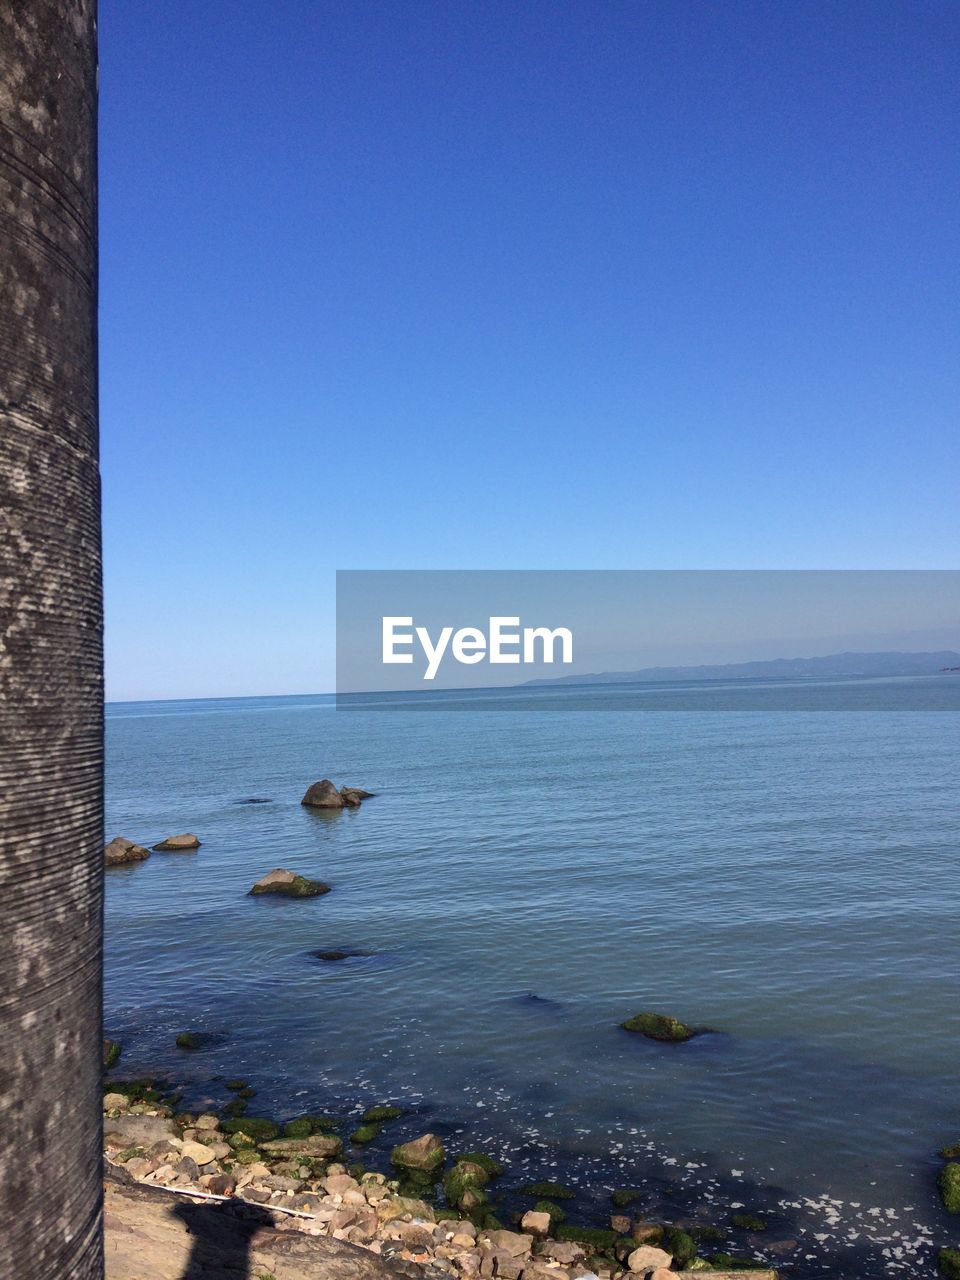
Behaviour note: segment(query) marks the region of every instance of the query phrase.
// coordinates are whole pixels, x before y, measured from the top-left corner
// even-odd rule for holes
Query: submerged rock
[[[104,1069],[108,1070],[114,1066],[120,1057],[121,1051],[121,1045],[119,1041],[113,1040],[108,1038],[104,1038],[102,1044],[102,1064]]]
[[[443,1164],[445,1157],[445,1150],[442,1140],[436,1135],[428,1133],[415,1140],[394,1147],[391,1153],[391,1162],[395,1165],[406,1168],[428,1172],[433,1171]]]
[[[326,962],[336,962],[351,958],[368,957],[374,953],[358,949],[338,950],[316,950],[309,953],[311,957]]]
[[[189,1050],[200,1050],[216,1042],[216,1038],[209,1033],[190,1031],[184,1031],[177,1034],[175,1038],[175,1043],[178,1048]]]
[[[322,882],[309,879],[285,869],[275,869],[260,879],[249,891],[249,895],[276,894],[289,897],[300,898],[320,896],[330,891],[330,886]]]
[[[115,837],[105,847],[105,866],[110,867],[134,864],[146,860],[150,855],[150,850],[122,837]]]
[[[301,802],[303,806],[330,809],[340,809],[344,807],[346,802],[332,781],[328,779],[322,779],[308,788]]]
[[[621,1023],[621,1028],[661,1042],[679,1043],[689,1040],[696,1034],[695,1030],[673,1017],[651,1012],[642,1012]]]
[[[174,835],[168,837],[152,847],[154,851],[178,852],[190,852],[199,848],[201,843],[196,835],[190,833]]]

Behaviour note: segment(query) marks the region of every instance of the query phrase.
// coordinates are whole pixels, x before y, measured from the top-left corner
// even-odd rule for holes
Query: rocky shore
[[[536,1202],[515,1221],[501,1222],[489,1189],[503,1169],[484,1152],[469,1153],[449,1164],[442,1139],[430,1133],[392,1148],[392,1177],[343,1160],[343,1143],[328,1116],[306,1116],[280,1127],[265,1118],[177,1112],[150,1082],[107,1083],[104,1099],[105,1164],[126,1182],[203,1201],[234,1202],[268,1211],[278,1229],[348,1242],[384,1259],[413,1264],[431,1274],[458,1277],[502,1277],[506,1280],[573,1280],[593,1276],[600,1280],[667,1280],[678,1271],[701,1271],[756,1280],[776,1280],[776,1272],[754,1262],[706,1252],[693,1233],[633,1216],[628,1203],[614,1208],[608,1229],[562,1225],[564,1188],[547,1183],[528,1188]],[[401,1113],[397,1107],[369,1109],[349,1140],[359,1146]],[[244,1083],[231,1081],[242,1112]]]

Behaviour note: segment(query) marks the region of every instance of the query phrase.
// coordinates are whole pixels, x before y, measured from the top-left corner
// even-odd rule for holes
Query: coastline
[[[695,1248],[684,1269],[706,1269],[718,1261],[745,1270],[776,1270],[783,1280],[822,1276],[868,1280],[892,1275],[923,1276],[935,1271],[937,1250],[934,1238],[873,1217],[864,1205],[864,1232],[854,1241],[828,1197],[822,1204],[732,1177],[723,1178],[704,1161],[667,1156],[650,1142],[645,1161],[633,1155],[618,1179],[612,1163],[578,1158],[573,1148],[566,1153],[528,1142],[509,1142],[494,1120],[449,1116],[428,1106],[403,1106],[363,1143],[350,1141],[364,1126],[364,1106],[329,1098],[317,1134],[335,1138],[340,1150],[319,1143],[329,1154],[294,1167],[288,1154],[265,1145],[303,1129],[296,1120],[278,1123],[259,1113],[255,1092],[243,1081],[218,1078],[188,1087],[188,1112],[171,1082],[105,1082],[105,1133],[124,1116],[123,1127],[146,1115],[167,1123],[170,1137],[222,1143],[212,1162],[179,1172],[172,1152],[156,1151],[149,1166],[128,1163],[146,1156],[150,1148],[134,1142],[107,1143],[107,1162],[124,1166],[126,1175],[153,1185],[208,1191],[210,1175],[235,1179],[230,1198],[250,1199],[270,1210],[306,1212],[318,1198],[323,1215],[343,1207],[323,1194],[323,1177],[371,1175],[392,1194],[417,1203],[401,1205],[401,1215],[435,1224],[456,1211],[458,1221],[468,1212],[453,1205],[443,1183],[471,1151],[503,1170],[483,1183],[483,1200],[468,1213],[475,1228],[521,1233],[524,1213],[544,1207],[561,1215],[545,1237],[563,1244],[582,1243],[584,1254],[556,1266],[582,1266],[601,1280],[621,1280],[631,1274],[626,1258],[643,1242],[661,1247],[674,1232],[683,1256]],[[390,1162],[393,1148],[431,1133],[444,1145],[444,1162],[430,1173],[402,1169]],[[238,1160],[231,1145],[246,1122],[261,1135]],[[375,1232],[366,1240],[344,1228],[343,1238],[366,1247],[376,1242],[392,1250]],[[440,1255],[450,1274],[472,1276],[450,1258]],[[555,1195],[527,1192],[538,1183],[554,1183]],[[305,1221],[305,1230],[328,1230],[328,1224]],[[294,1118],[294,1106],[276,1112]],[[119,1106],[116,1095],[122,1089],[128,1096]],[[481,1241],[471,1252],[491,1247]]]

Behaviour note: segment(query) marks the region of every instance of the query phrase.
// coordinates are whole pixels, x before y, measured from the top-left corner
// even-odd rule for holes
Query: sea
[[[124,1045],[117,1076],[156,1075],[182,1090],[186,1107],[223,1105],[226,1079],[245,1078],[257,1092],[250,1112],[283,1120],[317,1111],[343,1116],[345,1135],[365,1106],[396,1102],[406,1113],[353,1158],[387,1171],[391,1144],[432,1130],[452,1153],[483,1148],[507,1167],[497,1186],[505,1217],[529,1204],[519,1187],[544,1178],[570,1187],[569,1221],[608,1226],[613,1189],[636,1188],[634,1211],[659,1221],[718,1226],[724,1238],[710,1247],[777,1265],[783,1277],[931,1277],[940,1245],[960,1246],[960,1219],[946,1214],[937,1197],[938,1148],[960,1141],[960,714],[960,675],[885,679],[569,686],[340,698],[317,695],[107,705],[107,833],[150,845],[173,833],[196,832],[202,847],[106,873],[105,1026]],[[278,866],[329,883],[331,893],[304,901],[248,895],[255,880]],[[621,1021],[647,1009],[676,1016],[701,1032],[685,1044],[662,1044],[620,1029]],[[358,808],[328,813],[301,806],[304,790],[321,777],[376,793]],[[205,1037],[199,1051],[175,1047],[184,1029]],[[733,1227],[735,1214],[759,1215],[764,1231]],[[317,950],[355,953],[336,961],[318,959]]]

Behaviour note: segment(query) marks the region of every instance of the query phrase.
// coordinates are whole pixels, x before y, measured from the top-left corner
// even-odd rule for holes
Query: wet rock
[[[320,896],[330,892],[330,886],[322,882],[309,879],[286,869],[278,868],[266,874],[249,891],[250,895],[274,894],[295,898],[306,898]]]
[[[125,838],[115,837],[105,847],[105,867],[113,867],[134,864],[145,860],[151,855],[149,850]]]
[[[941,1248],[938,1255],[938,1265],[941,1275],[947,1280],[960,1280],[960,1249],[948,1248]]]
[[[102,1065],[105,1070],[111,1069],[119,1059],[121,1052],[121,1046],[120,1041],[104,1038],[102,1044]]]
[[[391,1163],[401,1167],[430,1172],[442,1165],[445,1158],[445,1148],[440,1138],[433,1134],[428,1133],[415,1140],[394,1147],[391,1153]]]
[[[234,801],[235,804],[240,805],[256,805],[269,803],[273,802],[269,798],[251,797],[246,797]]]
[[[641,1274],[661,1268],[669,1268],[672,1260],[671,1255],[664,1250],[650,1245],[642,1245],[630,1253],[627,1259],[627,1264],[630,1271]]]
[[[388,1122],[402,1117],[405,1112],[402,1108],[391,1105],[377,1105],[366,1110],[362,1117],[362,1122],[367,1124]]]
[[[332,781],[328,779],[322,779],[308,788],[301,802],[303,806],[327,809],[340,809],[344,807],[346,802]]]
[[[201,843],[195,834],[188,833],[170,836],[152,847],[154,851],[172,852],[190,852],[199,848]]]
[[[191,1031],[184,1031],[177,1034],[175,1038],[175,1043],[178,1048],[190,1051],[196,1051],[208,1047],[215,1042],[215,1038],[208,1033]]]
[[[687,1041],[697,1034],[694,1030],[674,1017],[650,1012],[642,1012],[621,1023],[621,1028],[628,1031],[641,1034],[647,1037],[661,1042],[678,1043]]]

